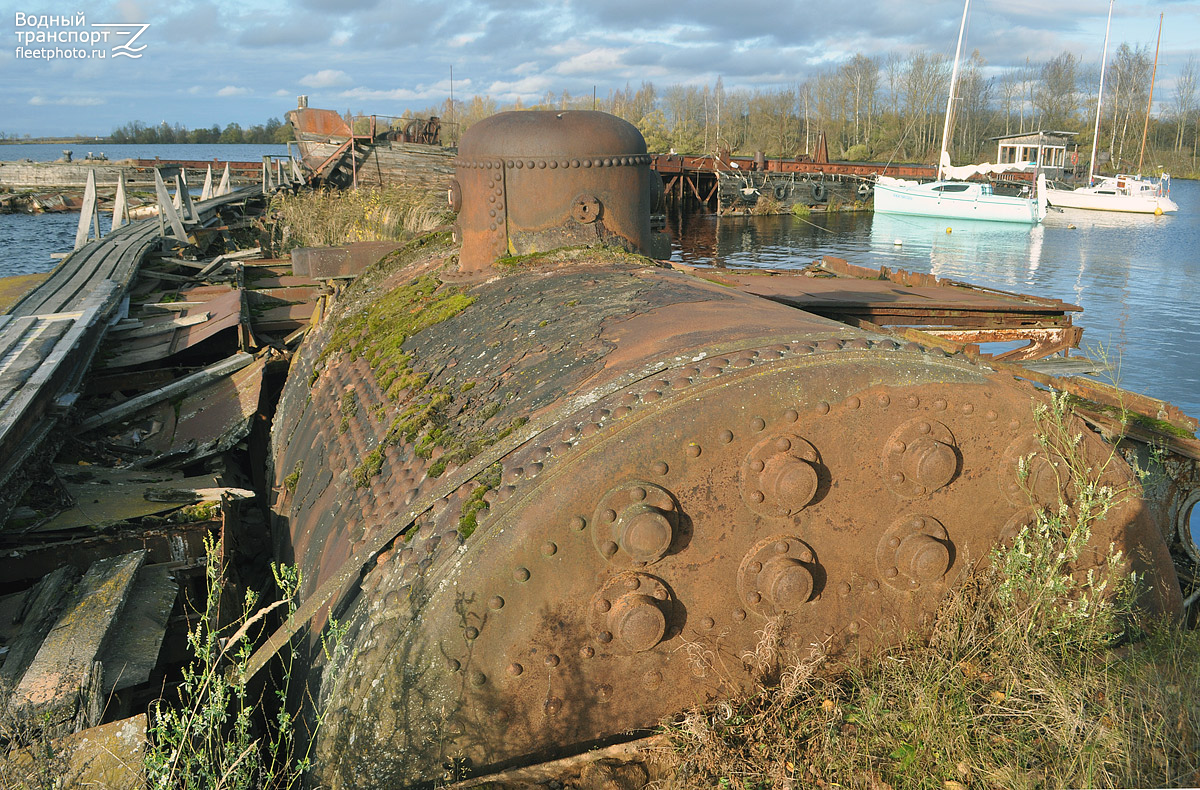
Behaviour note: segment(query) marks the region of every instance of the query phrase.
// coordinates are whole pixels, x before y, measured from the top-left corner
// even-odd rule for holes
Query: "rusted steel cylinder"
[[[315,780],[329,786],[405,786],[439,778],[445,765],[479,771],[578,749],[755,683],[743,660],[773,621],[786,651],[815,644],[850,653],[889,644],[930,614],[969,567],[1030,520],[1033,505],[1054,506],[1071,492],[1038,454],[1033,388],[943,352],[854,329],[639,260],[549,255],[535,266],[461,287],[438,281],[452,248],[442,248],[393,272],[373,272],[306,343],[286,387],[273,434],[278,526],[311,591],[363,546],[402,529],[339,600],[333,614],[350,627],[344,653],[315,665],[312,680],[327,714],[315,744]],[[1112,542],[1150,578],[1173,578],[1162,541],[1132,498],[1093,527],[1096,562]],[[1118,490],[1136,480],[1085,427],[1075,426],[1086,458]],[[395,316],[423,316],[396,346]],[[1178,590],[1162,592],[1162,601],[1178,603]]]
[[[450,188],[451,207],[461,215],[456,228],[461,238],[460,273],[468,277],[488,270],[497,259],[506,255],[523,255],[562,247],[607,244],[650,255],[654,245],[649,220],[652,207],[661,198],[643,137],[634,125],[602,111],[506,111],[479,122],[463,133],[456,162],[456,177]]]

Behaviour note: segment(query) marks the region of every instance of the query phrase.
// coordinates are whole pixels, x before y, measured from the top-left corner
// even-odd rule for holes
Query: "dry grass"
[[[945,601],[926,637],[880,655],[836,662],[820,654],[768,669],[776,640],[772,627],[746,664],[773,682],[752,699],[694,711],[665,727],[674,744],[671,773],[661,784],[673,788],[910,788],[1159,787],[1200,785],[1200,634],[1164,622],[1139,622],[1133,603],[1136,592],[1119,554],[1110,556],[1105,570],[1081,579],[1070,567],[1085,549],[1091,526],[1125,496],[1076,478],[1075,508],[1046,513],[1008,546],[996,549],[989,562]],[[1042,415],[1045,443],[1069,469],[1075,440],[1066,429],[1066,403],[1057,401]]]
[[[333,246],[360,241],[403,241],[429,231],[448,221],[444,197],[440,192],[402,187],[389,187],[381,189],[360,188],[356,190],[303,192],[293,195],[282,193],[273,198],[272,213],[275,217],[272,240],[277,253],[282,255],[297,247]]]

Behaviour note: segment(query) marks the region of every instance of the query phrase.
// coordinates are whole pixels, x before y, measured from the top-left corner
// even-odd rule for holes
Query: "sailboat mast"
[[[1163,16],[1160,12],[1160,22],[1158,32],[1158,39],[1156,45],[1156,51],[1152,75],[1147,111],[1144,126],[1141,146],[1139,154],[1138,175],[1141,174],[1151,108],[1153,99],[1154,85],[1156,78],[1157,63],[1161,41],[1161,33]]]
[[[1106,59],[1112,12],[1115,0],[1110,0],[1110,4],[1103,48],[1099,88],[1098,92],[1096,117],[1090,163],[1088,185],[1094,184],[1094,174],[1099,138],[1099,132],[1106,65]]]
[[[939,154],[936,179],[941,180],[943,168],[943,162],[947,155],[947,146],[951,123],[952,111],[958,75],[962,44],[967,20],[970,0],[965,0],[963,13],[952,72],[942,137],[941,149]]]

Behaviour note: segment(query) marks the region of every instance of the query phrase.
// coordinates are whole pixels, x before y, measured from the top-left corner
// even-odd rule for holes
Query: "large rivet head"
[[[767,577],[766,594],[777,608],[783,611],[794,611],[811,598],[814,586],[813,574],[797,559],[789,558],[781,558],[768,562],[764,570]]]
[[[804,439],[793,435],[771,437],[759,442],[743,460],[741,471],[741,489],[743,498],[750,509],[761,515],[775,517],[793,515],[812,503],[817,496],[820,486],[820,475],[818,469],[818,455],[814,447]]]
[[[819,485],[818,473],[811,464],[803,460],[784,454],[771,458],[763,474],[764,490],[768,498],[772,500],[778,508],[790,512],[799,511],[811,503],[817,492]]]
[[[785,612],[794,612],[813,599],[816,592],[819,566],[813,549],[803,541],[789,535],[764,539],[755,544],[742,560],[738,573],[738,590],[742,600],[756,613],[766,617],[772,617]]]
[[[669,591],[662,581],[651,575],[626,571],[609,578],[594,596],[586,614],[590,631],[599,644],[614,652],[628,654],[647,651],[659,644],[667,636],[669,620],[677,605],[672,599]]]
[[[610,629],[616,638],[624,648],[633,652],[641,652],[652,649],[662,640],[666,630],[666,618],[654,597],[638,593],[631,593],[620,598],[609,614]]]
[[[640,503],[629,506],[622,515],[622,526],[619,547],[636,561],[653,562],[663,557],[671,546],[674,536],[673,526],[665,513],[657,508]]]
[[[952,480],[957,470],[957,455],[952,447],[942,442],[925,437],[913,441],[908,450],[910,457],[907,465],[910,469],[910,477],[932,491],[944,486]]]
[[[881,459],[883,476],[894,493],[909,498],[926,495],[949,485],[959,473],[960,456],[955,439],[948,427],[938,421],[916,418],[905,423],[895,430],[883,445]]]
[[[949,549],[944,543],[924,534],[916,534],[908,537],[902,541],[897,552],[900,565],[911,578],[923,583],[933,582],[945,575],[949,568],[950,560]]]
[[[950,570],[954,561],[954,547],[944,526],[929,515],[910,515],[899,517],[885,532],[876,551],[876,569],[889,585],[902,590],[915,590],[942,580]]]
[[[597,550],[610,562],[619,566],[644,565],[657,562],[669,553],[679,533],[680,516],[678,506],[670,493],[661,487],[647,482],[634,480],[616,487],[603,496],[597,507],[592,538]]]

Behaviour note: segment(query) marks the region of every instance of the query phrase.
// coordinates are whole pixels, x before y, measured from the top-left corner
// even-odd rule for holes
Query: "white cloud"
[[[282,88],[276,91],[275,91],[273,95],[279,97],[286,97],[291,96],[293,92]]]
[[[314,89],[344,86],[351,84],[352,80],[344,71],[331,69],[323,69],[315,73],[306,75],[299,80],[299,84]]]
[[[249,94],[250,90],[246,88],[228,85],[218,90],[216,95],[220,97],[228,97],[241,96]]]
[[[53,99],[39,95],[35,95],[27,102],[31,105],[38,106],[50,106],[54,105],[63,106],[97,106],[105,104],[104,100],[96,97],[76,97],[66,96]]]
[[[611,70],[624,71],[623,57],[628,50],[603,47],[598,47],[591,50],[572,57],[562,62],[555,67],[556,72],[563,75],[580,74],[596,74]]]

